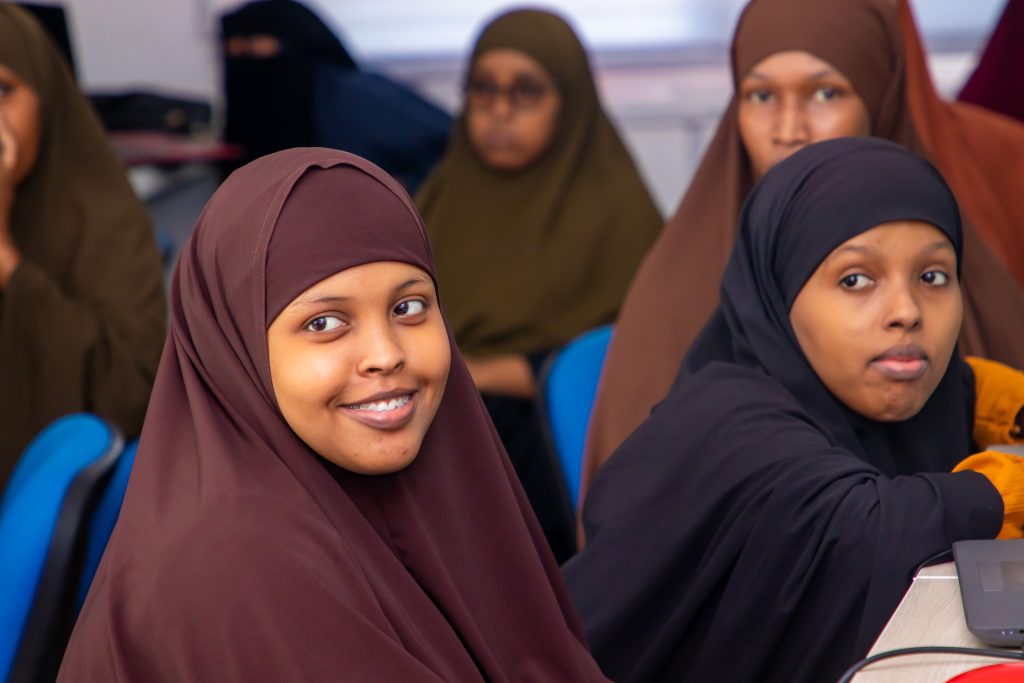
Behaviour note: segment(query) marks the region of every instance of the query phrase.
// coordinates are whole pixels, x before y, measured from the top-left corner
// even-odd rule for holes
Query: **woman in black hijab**
[[[895,144],[868,138],[846,138],[812,145],[777,165],[752,192],[741,213],[739,236],[722,281],[721,304],[685,358],[673,389],[600,471],[583,510],[588,545],[564,570],[591,646],[606,675],[618,681],[828,681],[866,652],[904,593],[917,566],[961,539],[1020,535],[1024,464],[1010,455],[989,453],[973,456],[974,376],[954,348],[963,312],[958,281],[963,239],[957,204],[939,173],[927,162]]]

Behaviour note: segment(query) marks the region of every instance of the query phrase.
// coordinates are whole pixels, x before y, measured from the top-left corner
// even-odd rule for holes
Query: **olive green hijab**
[[[82,410],[95,412],[112,421],[130,437],[139,432],[163,341],[165,313],[161,266],[151,226],[89,105],[79,91],[62,57],[38,24],[23,11],[5,3],[0,4],[0,63],[17,73],[40,97],[39,153],[31,172],[16,189],[10,227],[23,259],[0,297],[0,483],[5,481],[22,449],[36,432],[59,415]]]
[[[600,104],[584,48],[570,26],[562,18],[543,11],[523,10],[500,15],[484,29],[473,50],[470,63],[491,49],[516,49],[539,61],[556,83],[563,98],[560,119],[551,145],[542,158],[521,172],[511,174],[487,168],[472,148],[465,128],[465,115],[458,117],[447,153],[416,198],[435,250],[439,288],[444,292],[447,316],[463,353],[475,355],[544,351],[565,343],[580,332],[613,320],[638,264],[661,228],[662,220],[630,156]]]

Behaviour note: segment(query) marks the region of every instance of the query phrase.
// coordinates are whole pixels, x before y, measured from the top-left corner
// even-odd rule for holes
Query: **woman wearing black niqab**
[[[902,148],[878,139],[848,138],[811,145],[774,167],[754,190],[741,212],[739,236],[722,281],[720,306],[687,355],[672,390],[600,471],[583,510],[588,546],[563,569],[590,643],[605,674],[617,681],[828,681],[865,654],[906,590],[916,566],[961,539],[995,537],[1004,523],[1020,532],[1011,495],[1024,489],[1019,458],[989,454],[971,456],[975,393],[972,369],[954,353],[960,306],[958,297],[943,352],[925,357],[935,381],[906,419],[881,421],[864,416],[839,399],[797,330],[794,303],[840,246],[880,226],[920,224],[947,253],[950,283],[958,280],[963,238],[956,202],[940,175],[929,163]],[[975,461],[995,459],[1015,475],[1001,479]],[[913,282],[942,282],[930,269]],[[857,270],[840,277],[859,286]]]

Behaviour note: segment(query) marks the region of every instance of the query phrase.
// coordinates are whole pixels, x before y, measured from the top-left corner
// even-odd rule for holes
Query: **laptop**
[[[954,543],[953,548],[964,611],[968,629],[983,642],[1002,647],[1021,647],[1024,643],[1024,539],[1018,540],[973,540]]]

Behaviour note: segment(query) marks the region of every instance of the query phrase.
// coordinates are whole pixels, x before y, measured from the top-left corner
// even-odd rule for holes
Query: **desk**
[[[196,138],[159,132],[142,131],[108,133],[108,137],[116,153],[125,165],[131,167],[146,164],[181,164],[193,162],[208,162],[238,160],[242,155],[242,147],[210,138]]]
[[[955,565],[951,562],[922,569],[871,650],[870,654],[901,648],[927,645],[973,647],[988,647],[969,632],[966,626]],[[899,657],[874,663],[853,678],[854,683],[940,683],[966,671],[988,665],[1004,663],[1009,660],[947,654],[924,654]]]

